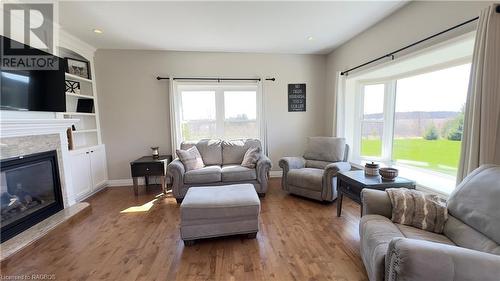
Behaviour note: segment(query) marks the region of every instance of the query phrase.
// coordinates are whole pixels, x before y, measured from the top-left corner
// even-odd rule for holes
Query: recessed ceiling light
[[[101,34],[104,32],[102,30],[98,29],[93,29],[93,32],[97,34]]]
[[[314,37],[310,36],[309,37],[308,35],[307,40],[310,41],[314,40]]]

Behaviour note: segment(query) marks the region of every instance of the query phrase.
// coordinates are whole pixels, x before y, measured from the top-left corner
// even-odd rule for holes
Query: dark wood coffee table
[[[361,205],[361,190],[364,188],[368,188],[380,190],[384,190],[388,188],[405,188],[414,189],[416,184],[415,181],[400,177],[398,177],[393,181],[388,181],[382,180],[380,176],[369,176],[365,175],[364,170],[357,170],[353,171],[339,172],[337,175],[337,216],[341,217],[342,201],[344,195]]]
[[[166,170],[168,163],[172,161],[172,155],[162,155],[157,158],[153,158],[152,156],[144,156],[130,163],[131,167],[131,172],[133,180],[133,187],[135,196],[139,195],[138,194],[138,179],[143,176],[145,179],[146,186],[148,186],[148,176],[156,176],[160,177],[161,186],[164,193],[166,192],[166,184],[165,182]]]

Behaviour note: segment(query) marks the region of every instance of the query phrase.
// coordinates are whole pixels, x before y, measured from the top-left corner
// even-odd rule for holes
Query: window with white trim
[[[471,64],[467,63],[422,73],[399,79],[395,79],[379,83],[364,84],[361,88],[362,113],[359,120],[360,127],[359,138],[358,154],[362,159],[387,161],[394,164],[403,165],[456,177],[460,152],[460,148],[463,126],[464,110]]]
[[[434,46],[393,62],[347,77],[342,81],[344,88],[340,89],[338,99],[342,104],[338,117],[337,134],[346,138],[347,143],[352,146],[351,162],[362,164],[366,162],[375,161],[387,166],[396,166],[400,171],[400,175],[417,181],[419,185],[448,195],[454,189],[460,156],[464,111],[468,86],[475,33],[470,33]]]
[[[241,85],[217,83],[219,84],[182,84],[177,87],[180,130],[178,133],[182,141],[195,141],[208,138],[227,139],[250,138],[260,138],[261,134],[260,123],[261,119],[260,112],[260,92],[258,86],[254,84],[239,84]]]

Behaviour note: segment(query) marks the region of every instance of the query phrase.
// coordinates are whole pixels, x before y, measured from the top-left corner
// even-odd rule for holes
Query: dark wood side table
[[[167,166],[172,160],[172,155],[162,155],[157,158],[153,158],[152,156],[144,156],[130,163],[131,167],[131,172],[133,180],[133,187],[135,196],[139,195],[138,194],[138,179],[143,176],[145,179],[146,186],[148,186],[148,176],[156,176],[160,177],[161,186],[164,193],[166,192],[166,186],[165,179]]]
[[[380,190],[384,190],[388,188],[405,188],[414,189],[416,184],[415,181],[409,180],[398,176],[394,181],[383,181],[380,176],[369,176],[365,175],[364,170],[357,170],[353,171],[339,172],[337,175],[337,216],[341,217],[342,201],[344,195],[361,205],[361,190],[364,188],[368,188]]]

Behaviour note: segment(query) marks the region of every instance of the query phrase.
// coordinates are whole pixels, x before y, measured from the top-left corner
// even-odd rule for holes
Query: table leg
[[[145,176],[145,185],[148,186],[149,184],[149,177],[147,176]]]
[[[341,215],[342,204],[343,194],[340,190],[338,190],[337,205],[337,217],[340,217]]]
[[[133,185],[134,195],[137,196],[138,196],[138,179],[137,177],[133,177]]]
[[[166,191],[166,183],[165,176],[160,176],[160,181],[163,194],[164,194],[168,193]]]

